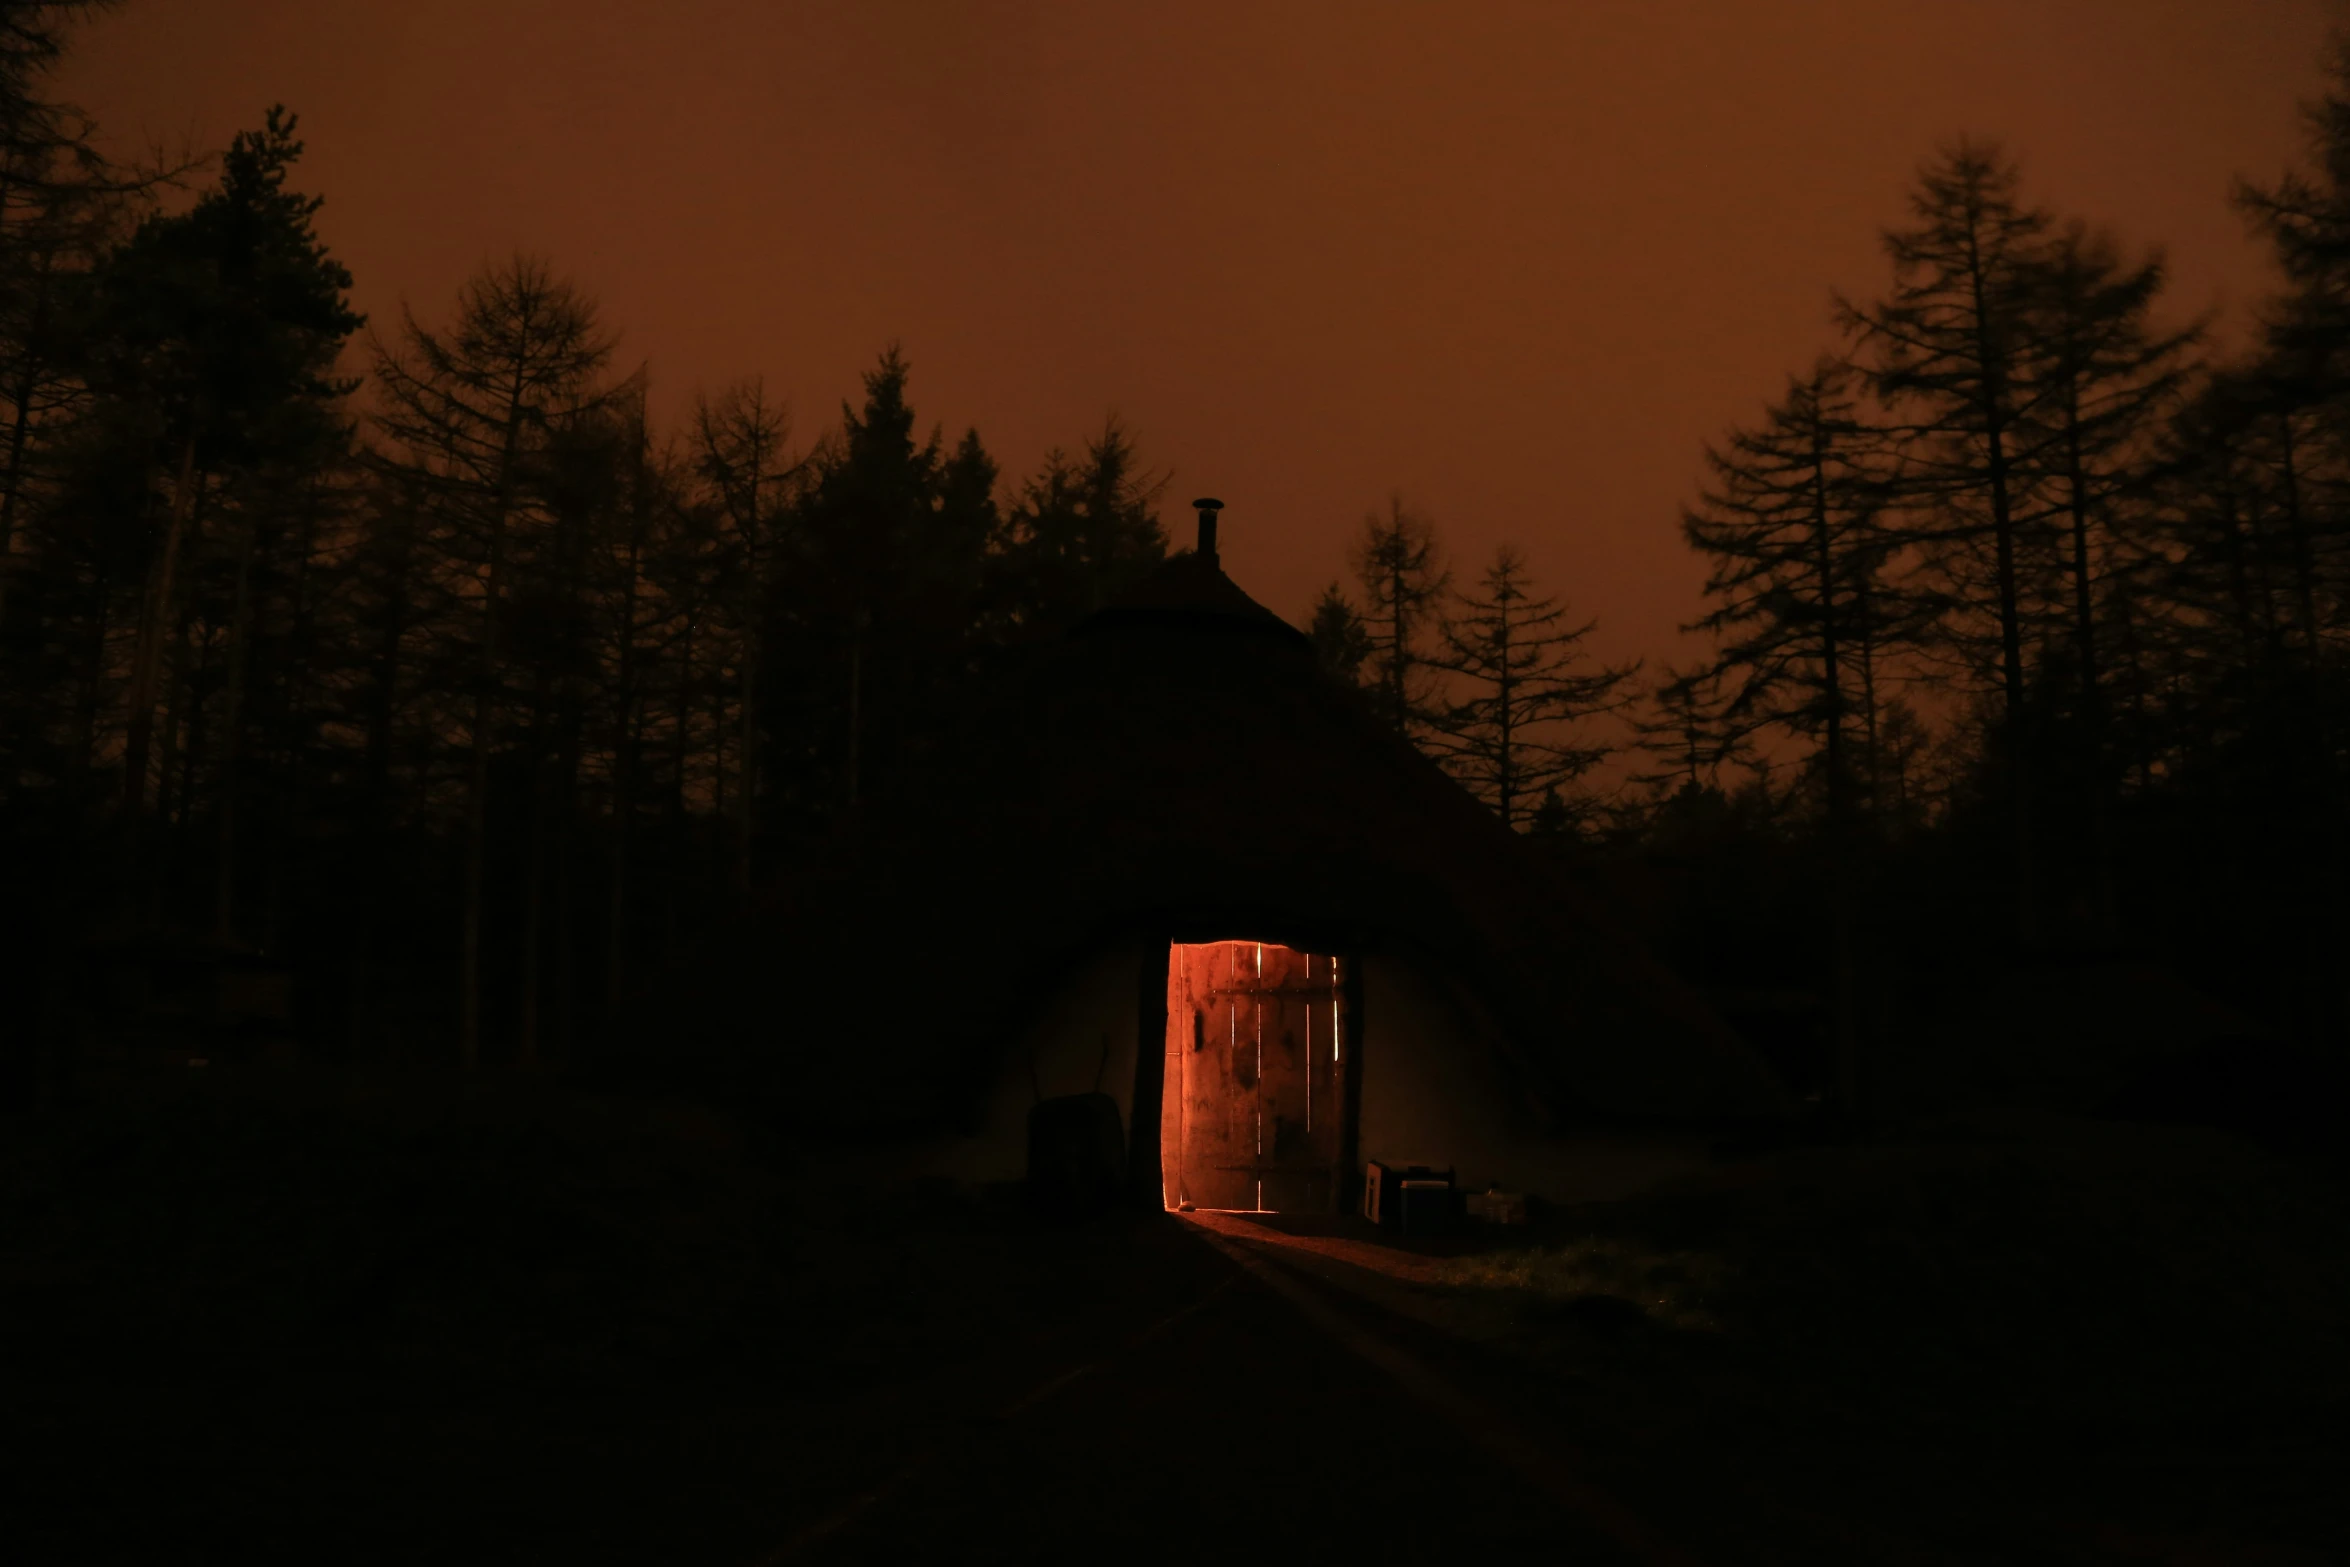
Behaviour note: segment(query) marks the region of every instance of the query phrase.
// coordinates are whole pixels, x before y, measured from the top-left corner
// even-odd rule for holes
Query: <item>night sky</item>
[[[276,100],[298,111],[310,149],[299,180],[329,198],[319,223],[379,327],[406,301],[431,323],[478,263],[519,248],[547,255],[596,295],[671,414],[693,389],[756,373],[792,400],[802,441],[831,422],[885,342],[903,343],[923,418],[978,427],[1012,478],[1118,411],[1172,478],[1165,517],[1184,538],[1193,493],[1225,497],[1227,567],[1272,607],[1300,619],[1364,513],[1396,488],[1434,515],[1458,558],[1519,541],[1544,580],[1601,619],[1601,652],[1668,654],[1703,576],[1673,526],[1707,438],[1745,418],[1829,341],[1828,289],[1881,287],[1876,231],[1899,216],[1908,175],[1938,140],[1966,130],[2000,137],[2023,158],[2030,195],[2169,249],[2175,316],[2217,306],[2238,327],[2269,277],[2226,197],[2231,175],[2272,176],[2294,158],[2333,5],[2316,0],[2030,0],[1953,4],[1208,5],[783,3],[778,0],[144,0],[93,25],[61,84],[125,147],[144,137],[219,146]]]

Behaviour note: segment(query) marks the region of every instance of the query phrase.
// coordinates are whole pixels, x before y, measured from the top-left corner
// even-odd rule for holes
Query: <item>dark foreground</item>
[[[887,1156],[761,1145],[704,1110],[573,1096],[542,1087],[291,1078],[154,1082],[68,1116],[10,1127],[0,1198],[1,1384],[0,1505],[15,1558],[42,1561],[1115,1561],[2322,1562],[2350,1558],[2338,1477],[2350,1459],[2350,1270],[2337,1177],[2209,1134],[2055,1123],[1985,1128],[1753,1162],[1700,1190],[1584,1214],[1459,1255],[1402,1255],[1350,1225],[1197,1224],[1164,1216],[1050,1227],[1002,1195],[890,1180]]]

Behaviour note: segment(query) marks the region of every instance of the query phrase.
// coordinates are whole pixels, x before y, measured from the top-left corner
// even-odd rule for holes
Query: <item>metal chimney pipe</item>
[[[1192,503],[1199,515],[1197,554],[1212,562],[1217,559],[1217,526],[1218,514],[1224,504],[1220,499],[1200,498]]]

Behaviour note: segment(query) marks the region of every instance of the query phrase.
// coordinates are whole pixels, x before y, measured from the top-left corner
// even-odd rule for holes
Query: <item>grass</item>
[[[1196,1285],[1132,1226],[1042,1227],[1006,1196],[894,1179],[889,1153],[769,1146],[695,1105],[587,1097],[543,1085],[222,1073],[171,1080],[0,1136],[0,1373],[11,1411],[0,1431],[0,1503],[32,1559],[416,1559],[749,1560],[892,1466],[932,1432],[1038,1384]],[[1526,1246],[1437,1262],[1434,1285],[1392,1285],[1387,1303],[1504,1369],[1516,1397],[1577,1434],[1608,1486],[1713,1561],[2350,1560],[2337,1489],[2350,1396],[2350,1206],[2339,1172],[2209,1132],[2011,1115],[1945,1123],[1864,1145],[1791,1149],[1640,1200],[1555,1214]]]
[[[2333,1485],[2350,1447],[2350,1199],[2336,1169],[2275,1155],[2218,1132],[2017,1115],[1942,1123],[1871,1145],[1798,1149],[1634,1202],[1560,1215],[1543,1244],[1444,1263],[1421,1318],[1551,1373],[1581,1421],[1630,1434],[1618,1480],[1684,1512],[1656,1477],[1712,1468],[1735,1479],[1805,1552],[1830,1549],[1810,1519],[1866,1527],[1856,1558],[2129,1560],[2132,1539],[2162,1559],[2318,1561],[2350,1555],[2350,1531]],[[1732,1507],[1706,1523],[1736,1556],[1760,1559],[1749,1512]]]
[[[1036,1381],[1147,1304],[1150,1270],[1130,1265],[1117,1229],[1044,1230],[999,1196],[877,1180],[807,1149],[759,1148],[721,1118],[687,1105],[600,1100],[529,1085],[372,1084],[224,1074],[127,1097],[13,1131],[0,1158],[0,1293],[11,1321],[0,1356],[12,1408],[0,1444],[10,1534],[43,1560],[298,1556],[317,1560],[748,1560],[894,1462],[929,1431]]]

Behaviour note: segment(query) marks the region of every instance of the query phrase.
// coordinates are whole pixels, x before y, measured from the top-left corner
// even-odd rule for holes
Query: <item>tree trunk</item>
[[[2317,589],[2314,556],[2301,498],[2295,427],[2291,412],[2279,415],[2282,493],[2289,540],[2293,553],[2297,605],[2308,662],[2314,666],[2319,652],[2322,626],[2317,607]]]
[[[667,895],[664,905],[665,951],[673,960],[679,950],[681,931],[682,876],[691,859],[686,804],[686,779],[690,748],[690,727],[693,708],[693,642],[697,618],[689,608],[680,640],[680,660],[671,739],[671,781],[669,811],[672,845],[666,881]]]
[[[35,361],[28,353],[21,367],[14,393],[14,404],[8,435],[5,468],[0,470],[0,627],[5,627],[15,567],[15,533],[24,468],[24,457],[30,425],[30,401],[35,389]]]
[[[725,755],[727,734],[724,670],[721,663],[714,666],[710,692],[710,716],[712,731],[712,821],[715,839],[705,846],[712,850],[713,862],[722,860],[725,854],[722,824],[728,820]],[[721,864],[711,862],[706,869],[723,874]]]
[[[740,612],[740,732],[737,748],[740,773],[736,807],[736,840],[732,884],[736,909],[748,909],[750,897],[757,769],[757,695],[760,658],[761,566],[758,535],[761,499],[758,484],[765,460],[763,444],[754,448],[747,509],[741,521],[744,574]]]
[[[251,573],[258,540],[257,522],[249,510],[239,531],[233,601],[222,702],[220,757],[215,800],[216,860],[213,938],[224,947],[233,943],[235,932],[237,850],[237,807],[240,779],[243,687],[246,675],[252,612]]]
[[[0,628],[6,625],[15,565],[14,544],[25,471],[25,457],[32,420],[31,403],[39,391],[41,364],[34,354],[26,349],[18,366],[12,393],[12,407],[4,468],[0,468]],[[37,260],[28,334],[44,330],[55,257],[44,249]],[[6,182],[0,180],[0,213],[4,213],[7,199]]]
[[[403,535],[401,548],[390,563],[383,618],[371,660],[362,777],[362,881],[365,891],[355,900],[350,1021],[354,1052],[361,1050],[372,1017],[379,931],[378,903],[390,879],[390,774],[402,651],[410,604],[408,589],[413,537]]]
[[[529,728],[528,768],[530,783],[527,858],[523,889],[518,1060],[525,1066],[534,1065],[538,1058],[540,1007],[542,991],[543,902],[548,852],[549,767],[544,740],[545,684],[543,677],[534,693],[533,716]]]
[[[1873,822],[1881,817],[1883,787],[1879,705],[1875,675],[1877,634],[1873,624],[1874,605],[1866,586],[1855,585],[1855,662],[1860,690],[1865,772],[1867,815]]]
[[[2310,931],[2315,945],[2312,968],[2317,1008],[2314,1031],[2325,1048],[2338,1047],[2350,998],[2343,991],[2346,973],[2343,905],[2345,884],[2350,882],[2350,856],[2344,849],[2343,809],[2338,783],[2330,714],[2321,675],[2322,625],[2317,606],[2317,572],[2303,503],[2293,415],[2289,410],[2279,415],[2282,492],[2291,548],[2305,657],[2294,677],[2303,694],[2317,852],[2309,868]]]
[[[485,587],[481,667],[476,676],[473,696],[465,826],[460,975],[460,1066],[473,1071],[479,1064],[482,940],[484,920],[487,829],[486,810],[495,670],[496,570],[494,541],[492,563]]]
[[[576,977],[574,957],[574,871],[580,746],[577,726],[566,724],[561,752],[552,846],[553,866],[552,975],[554,1004],[553,1057],[558,1065],[576,1061]]]
[[[133,662],[127,708],[122,807],[125,821],[135,825],[143,807],[150,757],[151,735],[165,627],[170,618],[182,539],[192,516],[198,480],[195,468],[195,441],[192,434],[184,441],[160,560],[150,569]]]
[[[632,693],[622,703],[618,752],[614,762],[614,802],[608,896],[605,990],[607,1021],[616,1016],[626,995],[627,977],[630,852],[635,810],[636,778],[641,741],[641,706]]]
[[[97,788],[97,721],[105,675],[106,652],[111,606],[111,586],[102,567],[95,576],[91,634],[84,663],[79,712],[79,751],[83,784],[94,796]]]
[[[2031,778],[2035,750],[2027,741],[2027,694],[2021,650],[2020,610],[2007,435],[2007,357],[1993,337],[1991,288],[1973,227],[1969,227],[1969,274],[1977,380],[1975,402],[1985,441],[1987,499],[1991,505],[2005,719],[2001,741],[2007,763],[2013,891],[2017,938],[2026,947],[2037,939],[2037,898]]]
[[[629,851],[635,811],[642,710],[637,691],[636,621],[644,522],[640,515],[627,543],[620,618],[621,633],[617,664],[617,723],[613,763],[611,837],[605,953],[606,959],[604,997],[608,1021],[616,1015],[626,992]],[[640,488],[643,482],[640,441]]]
[[[2077,407],[2067,404],[2067,479],[2074,593],[2075,630],[2084,719],[2096,722],[2102,699],[2095,627],[2092,559],[2089,523],[2090,502]]]
[[[261,944],[263,952],[276,953],[282,933],[288,858],[296,824],[302,819],[306,773],[305,716],[315,628],[309,594],[310,568],[316,544],[317,497],[315,480],[305,495],[289,605],[292,636],[284,689],[283,710],[288,728],[285,736],[287,769],[283,813],[270,840]]]
[[[751,888],[757,757],[757,733],[756,712],[759,641],[755,628],[756,591],[746,586],[746,600],[741,639],[740,703],[734,861],[732,879],[733,899],[738,910],[748,908]]]
[[[511,390],[487,539],[480,655],[473,694],[466,810],[463,903],[461,930],[459,1049],[461,1068],[470,1072],[479,1065],[482,985],[482,950],[485,921],[487,835],[487,798],[498,672],[498,603],[505,528],[509,514],[522,419],[522,388],[518,379]]]
[[[859,773],[862,732],[862,700],[865,615],[861,609],[852,621],[848,699],[848,734],[846,780],[846,798],[848,808],[853,814],[859,805],[860,780]]]
[[[1827,441],[1815,399],[1812,409],[1811,469],[1814,539],[1820,615],[1822,693],[1824,698],[1827,814],[1830,871],[1829,900],[1832,1029],[1835,1058],[1837,1104],[1848,1115],[1859,1114],[1860,1094],[1854,937],[1850,791],[1845,751],[1842,653],[1837,612],[1836,544],[1826,481]]]
[[[163,654],[158,676],[162,706],[161,732],[155,769],[156,779],[155,815],[157,828],[168,828],[177,803],[175,784],[180,747],[179,737],[184,715],[181,703],[185,685],[189,615],[184,609],[175,619],[173,632]]]
[[[2118,915],[2114,887],[2105,780],[2105,720],[2101,668],[2096,641],[2089,484],[2082,447],[2077,386],[2066,387],[2066,480],[2070,524],[2082,738],[2078,761],[2090,865],[2091,937],[2100,947],[2110,947],[2117,938]]]
[[[1515,703],[1517,684],[1511,664],[1509,604],[1497,593],[1497,620],[1498,663],[1496,687],[1499,751],[1497,774],[1497,791],[1504,827],[1516,830]]]

